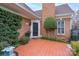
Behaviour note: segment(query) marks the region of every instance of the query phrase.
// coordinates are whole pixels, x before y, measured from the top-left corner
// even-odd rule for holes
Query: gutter
[[[56,14],[56,16],[70,16],[74,13],[66,13],[64,14]]]
[[[3,6],[0,6],[0,8],[1,8],[7,11],[20,16],[27,18],[25,16],[18,13],[7,8]]]
[[[40,18],[42,17],[37,16],[37,15],[30,11],[26,8],[19,4],[15,3],[16,5],[23,9],[27,11],[31,14],[37,18],[41,19]]]

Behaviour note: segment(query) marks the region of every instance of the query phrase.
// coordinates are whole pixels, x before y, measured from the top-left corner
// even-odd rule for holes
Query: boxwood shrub
[[[23,45],[28,43],[30,39],[30,31],[28,31],[24,34],[26,35],[21,39],[20,38],[19,43]]]
[[[57,28],[57,23],[55,18],[53,17],[47,17],[44,23],[45,30],[46,29],[48,30],[51,29],[53,30]]]
[[[19,41],[20,44],[23,45],[29,42],[29,38],[30,37],[26,36],[21,39]]]

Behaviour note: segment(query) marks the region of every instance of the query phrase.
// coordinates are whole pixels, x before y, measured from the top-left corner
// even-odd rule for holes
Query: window
[[[64,34],[64,20],[62,20],[58,19],[57,22],[57,34]]]

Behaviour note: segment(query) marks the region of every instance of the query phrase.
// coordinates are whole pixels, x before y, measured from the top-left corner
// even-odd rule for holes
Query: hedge
[[[1,8],[0,9],[0,42],[7,41],[10,45],[14,45],[16,42],[18,38],[19,32],[16,31],[21,28],[21,23],[22,17],[18,15],[12,13],[8,11]]]

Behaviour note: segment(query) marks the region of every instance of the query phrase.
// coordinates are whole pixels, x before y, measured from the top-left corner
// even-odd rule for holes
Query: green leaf
[[[57,27],[56,19],[52,17],[48,17],[45,19],[44,26],[46,29],[56,29]]]
[[[8,11],[1,8],[0,9],[0,42],[6,41],[10,43],[11,45],[15,44],[18,39],[17,38],[19,34],[17,31],[21,26],[21,23],[22,17],[18,15],[12,13]],[[17,39],[17,40],[16,41],[16,39]],[[13,44],[13,42],[14,42],[14,43]]]

